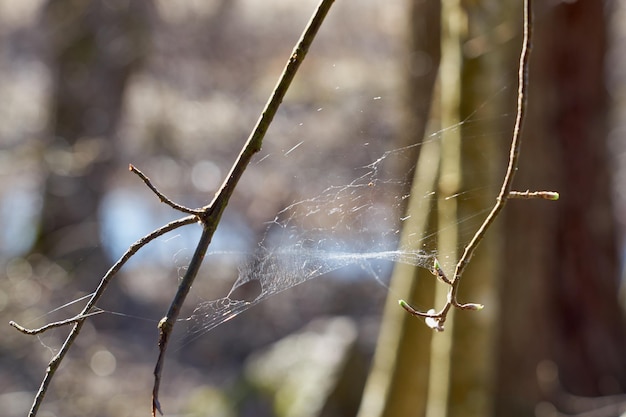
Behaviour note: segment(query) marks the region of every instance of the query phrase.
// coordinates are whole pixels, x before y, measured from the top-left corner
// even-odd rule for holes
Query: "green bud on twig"
[[[466,310],[480,311],[481,310],[485,307],[484,306],[483,304],[471,303],[468,303],[464,304],[458,305],[458,308]]]

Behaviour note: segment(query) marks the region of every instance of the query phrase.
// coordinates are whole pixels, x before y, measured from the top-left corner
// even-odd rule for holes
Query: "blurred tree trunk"
[[[618,300],[619,268],[616,229],[611,199],[611,168],[607,155],[607,94],[605,88],[607,37],[606,4],[596,0],[580,0],[576,2],[561,3],[551,9],[539,4],[530,79],[529,119],[526,125],[520,168],[516,183],[520,189],[554,189],[560,191],[561,201],[547,205],[539,201],[511,203],[506,210],[506,269],[503,276],[501,337],[499,362],[497,415],[528,416],[544,394],[551,401],[550,393],[542,392],[540,387],[555,382],[554,370],[558,369],[562,389],[577,395],[594,396],[613,394],[626,391],[626,328]]]
[[[97,275],[104,273],[107,262],[99,241],[98,209],[105,190],[108,173],[115,164],[117,141],[115,134],[121,115],[123,96],[129,78],[145,54],[148,22],[152,7],[149,2],[108,1],[100,0],[81,2],[66,0],[55,0],[47,2],[43,9],[44,45],[53,77],[49,137],[44,145],[45,185],[38,239],[33,250],[52,258],[80,277],[79,268]]]
[[[461,300],[488,304],[488,309],[479,313],[466,312],[449,314],[444,333],[435,333],[420,320],[410,316],[397,307],[396,285],[411,289],[413,303],[423,309],[442,308],[449,289],[423,269],[397,265],[392,278],[392,290],[386,307],[373,368],[367,386],[383,387],[388,391],[372,400],[374,389],[366,390],[360,416],[481,416],[490,415],[493,405],[495,367],[497,304],[494,299],[497,292],[496,276],[501,258],[497,253],[498,229],[490,231],[463,277],[460,294]],[[505,42],[491,29],[501,21],[504,5],[488,8],[481,2],[462,2],[458,0],[445,0],[441,3],[442,39],[441,71],[438,86],[438,115],[442,127],[453,126],[472,114],[471,128],[463,124],[461,128],[442,131],[441,141],[424,145],[419,160],[408,214],[414,217],[413,203],[425,196],[419,185],[427,180],[422,171],[437,170],[435,158],[441,158],[437,188],[439,197],[429,224],[405,223],[403,234],[420,233],[431,228],[438,230],[438,252],[448,256],[440,261],[448,274],[452,274],[459,250],[471,236],[459,234],[459,219],[475,214],[495,202],[495,195],[504,171],[504,158],[510,138],[509,132],[493,136],[490,132],[494,117],[502,114],[501,98],[492,94],[501,87],[502,64],[499,57],[483,46]],[[493,193],[484,193],[478,198],[446,198],[458,193],[485,188],[493,188]],[[423,168],[434,163],[435,168]]]
[[[427,270],[398,263],[394,269],[390,294],[387,300],[372,370],[367,381],[358,417],[407,416],[423,415],[426,404],[428,372],[428,361],[432,331],[423,322],[408,315],[398,305],[398,300],[392,294],[410,294],[409,302],[419,306],[432,304],[435,290],[435,280]],[[402,146],[421,142],[426,129],[440,58],[441,5],[439,0],[410,0],[406,6],[410,9],[407,36],[408,50],[405,65],[406,90],[405,99],[406,106],[404,136],[400,138]],[[437,143],[431,142],[420,147],[419,158],[410,194],[420,197],[435,189],[438,170],[439,149]],[[432,207],[424,207],[419,197],[410,200],[406,212],[409,217],[403,226],[405,230],[401,239],[401,246],[419,250],[419,242],[411,242],[409,230],[421,236],[433,229]],[[416,151],[414,161],[419,155]]]
[[[407,6],[409,10],[405,33],[406,45],[406,52],[401,63],[403,67],[404,90],[402,99],[403,109],[402,127],[398,136],[399,147],[420,143],[425,135],[431,112],[435,86],[437,78],[441,56],[441,0],[407,0]],[[406,162],[413,165],[418,158],[420,146],[416,146],[414,156]],[[405,166],[402,172],[412,176],[414,171]],[[408,177],[406,181],[411,181],[413,177]]]
[[[445,270],[451,276],[462,250],[472,236],[461,230],[462,220],[476,214],[495,203],[495,196],[503,175],[504,159],[510,140],[508,131],[494,132],[493,122],[502,114],[503,103],[500,95],[493,94],[501,88],[502,61],[497,46],[503,42],[494,29],[501,21],[506,2],[488,4],[484,1],[443,0],[443,14],[442,66],[440,76],[442,127],[453,126],[469,118],[469,123],[462,123],[460,129],[446,130],[442,137],[441,177],[439,181],[438,228],[440,254],[449,254],[450,259],[439,259]],[[488,308],[480,312],[466,312],[452,311],[446,323],[444,332],[435,334],[432,342],[428,405],[426,417],[444,416],[483,417],[491,414],[494,393],[496,324],[498,313],[496,300],[497,276],[501,258],[498,254],[499,231],[497,225],[489,230],[462,278],[459,294],[460,301],[484,303]],[[437,288],[436,308],[441,308],[447,299],[449,287],[439,284]],[[477,45],[476,39],[481,39],[485,46]],[[473,190],[485,190],[477,194]]]

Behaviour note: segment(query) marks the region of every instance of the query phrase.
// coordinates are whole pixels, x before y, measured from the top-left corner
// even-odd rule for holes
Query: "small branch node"
[[[438,258],[434,258],[433,267],[431,270],[431,273],[439,278],[440,280],[449,285],[452,285],[452,281],[449,280],[440,265],[437,259]]]

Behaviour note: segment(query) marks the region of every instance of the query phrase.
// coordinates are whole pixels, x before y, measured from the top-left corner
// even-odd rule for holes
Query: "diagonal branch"
[[[62,327],[66,325],[73,324],[83,320],[88,317],[100,314],[104,311],[98,310],[90,313],[84,314],[80,314],[74,317],[67,319],[50,323],[38,328],[31,329],[24,327],[20,325],[14,321],[10,321],[9,325],[13,327],[22,333],[29,335],[35,335],[43,333],[53,328]]]
[[[495,220],[505,205],[509,197],[512,187],[513,180],[517,169],[521,144],[521,135],[523,126],[526,116],[529,62],[530,56],[533,21],[532,0],[524,0],[524,33],[519,65],[518,81],[517,111],[511,144],[507,169],[501,189],[492,210],[465,249],[461,258],[457,264],[453,279],[453,283],[459,280],[477,247],[484,237],[487,230]]]
[[[249,163],[253,155],[261,149],[263,139],[288,89],[306,55],[334,0],[322,0],[313,15],[295,47],[257,123],[222,186],[211,203],[203,208],[203,212],[199,214],[203,227],[203,231],[189,266],[179,286],[166,315],[159,323],[159,354],[154,371],[154,381],[152,403],[152,415],[155,416],[157,411],[162,414],[160,403],[158,399],[161,376],[166,352],[174,325],[179,315],[183,304],[196,276],[224,210],[230,199],[238,182]]]
[[[77,316],[67,320],[51,323],[39,329],[28,329],[21,326],[14,322],[10,324],[23,333],[30,334],[37,334],[52,328],[73,324],[72,329],[57,354],[50,360],[44,377],[36,394],[28,416],[35,417],[44,399],[51,382],[58,368],[79,334],[86,318],[99,312],[93,312],[91,311],[104,293],[110,282],[126,262],[144,246],[156,238],[182,226],[194,223],[198,220],[196,216],[188,216],[169,223],[143,237],[130,246],[122,256],[106,273],[101,280],[97,288],[81,312]]]

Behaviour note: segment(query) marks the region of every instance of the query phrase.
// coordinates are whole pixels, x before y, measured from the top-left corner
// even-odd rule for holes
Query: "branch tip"
[[[421,312],[415,309],[408,303],[405,300],[401,299],[398,302],[400,306],[404,309],[409,313],[414,316],[426,318],[432,318],[436,315],[435,311],[431,309],[428,313]]]
[[[156,417],[157,413],[157,412],[162,416],[163,414],[158,399],[154,398],[153,397],[152,413],[152,417]]]
[[[528,190],[523,192],[515,191],[510,191],[507,198],[526,199],[543,199],[553,201],[559,200],[560,196],[558,192],[552,191],[536,191],[532,192]]]
[[[400,306],[412,315],[417,316],[421,316],[425,313],[422,313],[416,310],[408,304],[405,300],[401,299],[398,302]]]
[[[148,177],[141,171],[131,164],[129,164],[129,170],[138,176],[153,193],[158,197],[160,201],[168,205],[172,208],[179,211],[184,213],[196,215],[199,215],[204,211],[199,209],[192,209],[181,205],[176,203],[163,194],[157,187],[153,185],[149,177]]]
[[[460,304],[456,306],[460,309],[466,310],[479,311],[483,309],[484,307],[484,305],[483,304],[473,303],[468,303],[464,304]]]

